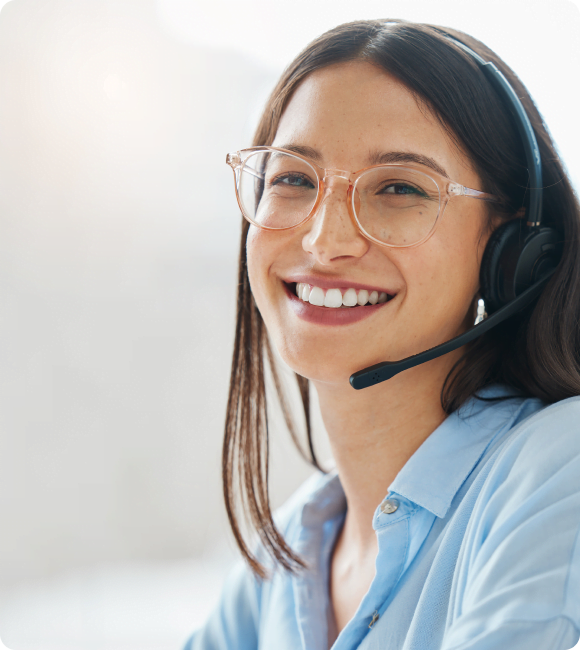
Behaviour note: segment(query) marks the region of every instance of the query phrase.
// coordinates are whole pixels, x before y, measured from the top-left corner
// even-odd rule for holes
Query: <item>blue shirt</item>
[[[378,539],[376,574],[354,617],[339,635],[332,648],[342,650],[568,650],[578,641],[580,626],[580,398],[571,398],[547,407],[536,399],[513,398],[503,401],[471,400],[446,419],[425,441],[398,474],[385,497],[398,508],[377,507],[372,523]],[[307,481],[278,514],[278,523],[288,542],[308,563],[309,568],[294,577],[278,569],[268,580],[260,581],[241,563],[226,582],[221,601],[206,625],[189,640],[184,650],[328,650],[329,570],[332,548],[345,516],[346,502],[338,475],[317,474]],[[508,394],[497,386],[484,392],[489,397]]]

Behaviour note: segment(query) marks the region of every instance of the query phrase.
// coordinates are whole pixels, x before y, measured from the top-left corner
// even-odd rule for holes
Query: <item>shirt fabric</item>
[[[579,640],[580,624],[580,398],[572,398],[547,406],[536,399],[512,398],[492,402],[490,399],[510,395],[504,387],[491,387],[481,394],[486,400],[474,398],[447,418],[423,443],[398,474],[385,498],[396,500],[399,508],[387,515],[378,505],[372,523],[378,539],[376,574],[355,615],[338,636],[331,650],[568,650]],[[346,513],[346,501],[338,475],[318,473],[309,479],[277,514],[277,522],[288,543],[308,564],[308,569],[294,576],[278,569],[267,580],[259,581],[243,563],[232,572],[224,587],[220,603],[204,627],[187,642],[184,650],[328,650],[329,570],[332,550]]]

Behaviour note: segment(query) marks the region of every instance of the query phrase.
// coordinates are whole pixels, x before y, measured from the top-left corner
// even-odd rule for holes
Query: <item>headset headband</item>
[[[460,41],[445,33],[445,38],[456,45],[473,58],[491,84],[502,98],[506,100],[514,118],[524,147],[529,175],[529,186],[530,194],[527,221],[527,227],[538,227],[541,223],[543,191],[541,158],[536,138],[528,116],[519,98],[511,85],[501,71],[497,68],[493,62],[487,62],[477,53]]]

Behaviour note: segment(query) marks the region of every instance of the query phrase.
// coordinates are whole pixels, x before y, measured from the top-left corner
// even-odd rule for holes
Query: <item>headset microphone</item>
[[[558,263],[561,238],[555,229],[541,226],[542,200],[542,174],[540,153],[534,133],[526,112],[517,95],[505,77],[492,62],[487,62],[464,44],[446,34],[446,38],[472,57],[498,93],[505,98],[515,120],[523,143],[528,166],[530,194],[526,222],[520,219],[513,219],[503,224],[491,235],[483,255],[480,272],[481,293],[485,300],[489,317],[462,334],[438,346],[399,361],[380,363],[354,373],[350,378],[350,385],[357,390],[368,387],[389,379],[401,372],[446,354],[472,341],[499,324],[522,310],[536,299],[554,272]]]
[[[389,379],[399,373],[448,353],[474,340],[500,323],[523,309],[528,305],[538,296],[554,271],[533,285],[508,304],[486,319],[466,332],[442,344],[425,351],[399,361],[391,362],[383,362],[355,373],[350,378],[350,385],[356,389],[363,389]]]

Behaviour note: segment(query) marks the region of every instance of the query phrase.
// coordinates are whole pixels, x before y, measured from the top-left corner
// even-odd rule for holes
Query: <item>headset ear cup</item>
[[[521,236],[522,220],[514,219],[503,224],[493,232],[488,241],[482,259],[480,270],[480,283],[481,293],[486,303],[487,312],[491,314],[505,304],[504,287],[505,280],[504,276],[505,270],[502,265],[502,261],[509,257],[517,259],[519,252],[519,243]]]

